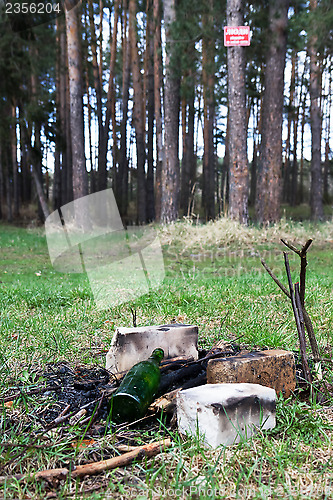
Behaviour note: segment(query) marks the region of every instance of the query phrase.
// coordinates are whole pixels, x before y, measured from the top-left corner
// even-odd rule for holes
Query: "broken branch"
[[[305,282],[307,261],[306,258],[306,252],[313,240],[309,239],[304,245],[300,251],[295,247],[291,244],[281,239],[282,242],[289,248],[296,252],[301,258],[300,285],[300,296],[302,307],[304,319],[305,326],[307,331],[310,343],[312,352],[314,358],[319,358],[320,356],[318,344],[315,335],[312,323],[309,315],[305,307]],[[263,266],[268,273],[275,282],[285,294],[290,300],[291,298],[290,294],[288,291],[275,275],[263,259],[262,258],[261,262]]]
[[[34,389],[33,389],[29,391],[25,392],[21,390],[18,392],[10,396],[8,396],[4,398],[0,401],[0,404],[15,400],[16,399],[21,396],[29,396],[38,394],[49,391],[58,390],[61,388],[59,385],[54,385],[50,386],[42,387]]]
[[[281,238],[281,242],[295,253],[301,258],[300,281],[300,297],[302,306],[304,309],[305,291],[305,282],[306,272],[307,260],[306,255],[307,251],[311,244],[313,240],[311,239],[307,240],[307,241],[299,251],[295,246],[288,242],[282,239]]]
[[[292,244],[281,238],[281,242],[291,250],[297,254],[298,255],[300,255],[301,252]]]
[[[312,379],[310,371],[307,360],[306,353],[305,337],[306,336],[302,335],[302,331],[299,313],[296,303],[292,280],[291,276],[288,256],[287,252],[283,252],[285,261],[285,265],[287,274],[290,293],[291,300],[299,338],[302,363],[304,374],[306,379],[310,384],[312,381]]]
[[[268,273],[275,282],[280,288],[288,297],[289,298],[291,298],[290,294],[287,289],[279,280],[268,266],[266,263],[262,258],[261,261],[261,262],[263,266]]]
[[[30,481],[33,479],[43,479],[49,481],[55,479],[65,478],[70,475],[73,478],[97,474],[101,472],[119,467],[123,467],[132,463],[135,459],[139,460],[146,457],[149,458],[154,456],[171,446],[171,441],[170,438],[138,447],[133,450],[120,456],[114,457],[109,459],[74,467],[72,471],[66,468],[51,469],[40,471],[32,476],[24,474],[17,474],[10,476],[4,476],[0,477],[0,484],[4,484],[14,479],[21,481],[21,480]]]

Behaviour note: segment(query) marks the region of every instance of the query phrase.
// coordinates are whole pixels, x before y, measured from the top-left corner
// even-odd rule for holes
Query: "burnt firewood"
[[[181,368],[177,370],[167,374],[162,374],[158,392],[159,395],[163,395],[165,392],[169,392],[174,385],[176,384],[180,385],[182,381],[186,380],[190,378],[194,378],[198,376],[203,370],[203,369],[200,363],[196,363]]]

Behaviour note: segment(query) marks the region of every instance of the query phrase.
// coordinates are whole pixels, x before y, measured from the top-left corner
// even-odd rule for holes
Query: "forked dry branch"
[[[300,257],[301,261],[300,266],[300,282],[295,284],[295,292],[289,275],[288,277],[289,287],[289,291],[280,281],[262,258],[261,261],[262,265],[271,277],[283,292],[292,302],[297,328],[299,334],[303,368],[307,380],[310,381],[309,376],[310,372],[308,368],[308,364],[306,359],[305,348],[303,339],[304,331],[304,324],[307,331],[310,343],[312,354],[315,362],[320,362],[320,356],[318,344],[315,335],[311,319],[305,307],[306,269],[307,265],[307,251],[312,243],[313,239],[308,239],[307,241],[300,250],[298,249],[292,244],[281,238],[281,242]],[[288,273],[289,263],[287,254],[284,251],[286,268]],[[321,374],[321,368],[319,364],[317,367],[317,374]]]

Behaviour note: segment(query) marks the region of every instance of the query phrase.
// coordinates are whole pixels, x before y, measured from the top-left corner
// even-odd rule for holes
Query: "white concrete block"
[[[194,360],[198,359],[198,350],[197,346],[198,338],[198,326],[179,324],[164,325],[150,326],[131,328],[117,328],[112,340],[110,349],[106,357],[106,369],[116,373],[130,369],[137,362],[147,359],[156,347],[164,349],[164,359],[179,356],[192,356]]]
[[[184,434],[188,433],[194,436],[199,433],[203,438],[206,444],[216,447],[221,444],[228,445],[239,442],[243,438],[248,438],[256,432],[256,428],[269,429],[274,428],[276,423],[275,411],[276,403],[276,394],[274,389],[255,384],[244,383],[234,384],[208,384],[180,391],[177,396],[177,416],[179,433]]]

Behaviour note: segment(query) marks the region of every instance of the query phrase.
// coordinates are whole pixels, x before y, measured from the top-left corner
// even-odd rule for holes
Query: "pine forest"
[[[309,206],[312,219],[324,219],[325,207],[333,202],[332,110],[333,10],[331,0],[269,0],[249,2],[238,0],[98,0],[66,1],[62,3],[53,1],[43,3],[5,2],[2,6],[0,24],[0,218],[9,222],[33,216],[43,222],[51,212],[77,198],[109,188],[113,190],[121,216],[126,224],[143,224],[155,221],[167,223],[183,217],[196,217],[205,222],[224,214],[246,225],[251,220],[265,225],[281,219],[284,207]],[[224,41],[226,27],[250,26],[250,45],[226,47]],[[43,6],[39,13],[32,5]]]

